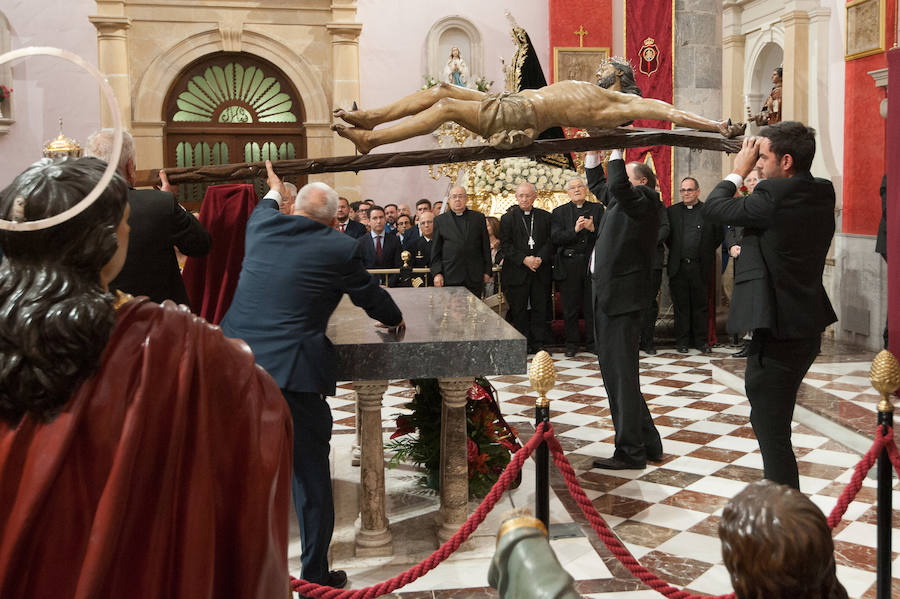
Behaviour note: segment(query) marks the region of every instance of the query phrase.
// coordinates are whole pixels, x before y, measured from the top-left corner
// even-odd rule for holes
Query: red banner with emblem
[[[674,0],[625,0],[625,57],[632,65],[637,85],[641,88],[643,97],[658,99],[669,103],[673,103],[674,25]],[[650,163],[658,176],[661,196],[668,206],[672,200],[672,174],[673,148],[668,146],[627,149],[626,157],[628,161],[642,161]],[[665,121],[641,119],[634,122],[635,127],[671,128],[671,124]]]

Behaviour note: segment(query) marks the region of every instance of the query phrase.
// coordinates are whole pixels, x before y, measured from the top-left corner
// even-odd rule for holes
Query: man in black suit
[[[670,228],[668,242],[669,250],[668,271],[674,312],[676,343],[679,352],[686,353],[691,344],[703,353],[711,353],[708,341],[708,290],[713,273],[716,249],[722,242],[724,234],[721,226],[704,223],[703,214],[703,203],[699,201],[699,183],[692,177],[685,177],[681,182],[680,190],[682,201],[669,207],[667,211]]]
[[[369,213],[369,219],[371,227],[371,231],[360,239],[360,244],[363,254],[363,260],[366,268],[398,268],[402,264],[400,256],[401,250],[400,241],[396,234],[387,232],[386,227],[386,219],[384,209],[379,206],[371,206]]]
[[[509,321],[527,340],[530,353],[535,353],[550,340],[546,312],[551,287],[552,265],[552,245],[550,233],[551,214],[533,206],[538,193],[531,183],[520,183],[516,189],[517,206],[512,207],[500,218],[500,231],[501,251],[504,257],[503,270],[503,285],[509,305]]]
[[[431,263],[434,223],[434,216],[429,209],[423,213],[418,219],[419,237],[412,241],[409,249],[412,254],[412,267],[419,268],[429,267]]]
[[[639,376],[639,342],[642,314],[649,291],[659,223],[657,208],[658,194],[647,185],[647,178],[636,176],[635,163],[625,164],[620,151],[613,151],[608,163],[609,175],[608,184],[597,152],[589,152],[585,162],[588,185],[597,198],[607,198],[607,209],[600,223],[589,267],[592,276],[595,335],[600,367],[615,429],[615,451],[612,457],[595,460],[594,467],[606,469],[644,469],[647,461],[661,461],[663,453],[661,440],[640,389]]]
[[[258,363],[276,380],[291,410],[294,426],[294,502],[299,522],[302,547],[302,579],[339,588],[347,583],[345,571],[329,571],[327,554],[333,530],[334,513],[329,464],[329,447],[333,420],[324,396],[335,394],[335,351],[325,334],[327,323],[345,292],[374,319],[398,331],[404,327],[402,314],[392,299],[365,270],[358,242],[333,229],[338,199],[337,192],[321,182],[308,184],[299,191],[297,209],[293,215],[283,215],[276,206],[284,187],[267,160],[269,191],[253,211],[247,223],[245,257],[234,299],[221,324],[224,335],[247,341]]]
[[[754,329],[745,375],[745,388],[751,407],[750,420],[760,446],[766,479],[799,488],[798,470],[791,443],[791,421],[799,385],[819,351],[822,331],[837,319],[822,283],[825,260],[835,229],[834,219],[835,193],[830,181],[813,177],[809,171],[815,152],[815,131],[796,121],[785,121],[762,128],[759,138],[746,138],[734,162],[733,172],[715,188],[708,198],[704,217],[711,222],[745,226],[740,260],[750,258],[762,274],[761,284],[745,285],[735,281],[734,300],[749,306],[756,302],[768,303],[770,319],[753,323]],[[764,178],[749,196],[732,196],[758,161]],[[748,256],[751,236],[758,239],[759,257]],[[745,302],[740,296],[746,293],[753,295]]]
[[[491,279],[492,269],[490,248],[485,218],[482,213],[467,209],[467,193],[463,187],[453,186],[448,197],[449,210],[435,217],[434,240],[432,246],[432,269],[434,286],[464,286],[477,296],[481,297],[485,283]]]
[[[877,234],[875,251],[882,256],[883,260],[887,263],[887,182],[885,173],[882,180],[879,191],[881,199],[881,217]],[[889,332],[887,318],[883,332],[884,348],[888,350],[889,344]]]
[[[131,229],[125,265],[117,277],[110,283],[110,287],[137,296],[146,296],[158,303],[168,299],[186,306],[189,302],[174,248],[187,256],[200,257],[209,252],[211,242],[209,234],[194,216],[181,207],[172,191],[178,189],[169,185],[164,173],[160,171],[162,190],[137,190],[133,187],[136,180],[135,149],[132,136],[124,131],[118,171],[129,183],[128,201],[130,208],[129,225]],[[113,149],[113,129],[102,129],[90,137],[87,146],[87,153],[108,162]]]
[[[409,250],[414,242],[419,238],[419,232],[417,228],[412,226],[412,220],[410,216],[405,214],[400,214],[397,218],[397,228],[396,233],[401,242],[402,249]]]
[[[566,343],[565,356],[570,357],[574,356],[580,341],[578,321],[579,313],[583,312],[585,324],[585,346],[588,351],[595,351],[593,328],[593,310],[591,302],[591,281],[587,268],[589,257],[596,239],[596,232],[605,207],[599,203],[586,201],[588,190],[582,178],[573,178],[566,183],[566,193],[571,201],[554,208],[551,218],[551,239],[556,246],[557,264],[554,273],[562,303]]]
[[[662,277],[662,270],[665,260],[665,243],[669,236],[670,228],[667,209],[663,202],[657,197],[657,211],[659,219],[659,226],[657,232],[657,242],[651,275],[651,283],[646,306],[643,313],[640,340],[640,349],[651,355],[656,354],[654,338],[655,334],[655,326],[659,311],[658,298]],[[646,178],[648,187],[655,189],[657,180],[655,174],[649,166],[643,163],[637,163],[635,168],[639,177]]]
[[[338,202],[337,218],[335,228],[339,231],[357,239],[363,237],[367,232],[365,226],[351,218],[351,206],[347,198],[339,197]]]

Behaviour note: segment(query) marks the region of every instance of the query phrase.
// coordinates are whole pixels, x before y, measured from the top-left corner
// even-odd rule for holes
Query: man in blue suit
[[[226,336],[244,339],[252,349],[258,364],[267,370],[279,386],[292,412],[294,427],[293,493],[302,542],[302,579],[339,588],[347,582],[345,571],[329,571],[327,553],[335,524],[329,464],[332,416],[324,396],[335,394],[335,352],[325,333],[328,321],[345,292],[373,318],[397,331],[404,326],[402,314],[392,299],[365,270],[358,241],[333,229],[339,195],[324,183],[309,183],[298,192],[293,215],[281,214],[277,204],[285,189],[267,160],[269,191],[253,211],[247,223],[244,261],[234,299],[220,326]]]

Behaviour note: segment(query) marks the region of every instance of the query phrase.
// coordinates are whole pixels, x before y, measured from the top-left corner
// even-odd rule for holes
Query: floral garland
[[[479,497],[485,496],[510,461],[510,456],[521,447],[516,438],[517,432],[505,422],[495,400],[496,392],[485,378],[477,378],[469,390],[466,408],[467,434],[467,458],[470,496]],[[411,381],[417,391],[411,402],[403,405],[412,413],[397,415],[396,420],[396,429],[385,448],[394,452],[388,466],[393,467],[404,461],[411,462],[425,468],[426,475],[420,482],[428,488],[439,489],[440,453],[441,398],[437,379],[416,379]]]
[[[552,166],[523,157],[516,157],[492,161],[479,161],[469,173],[469,187],[477,194],[497,194],[505,192],[514,192],[517,185],[523,182],[533,183],[537,191],[559,191],[564,189],[564,186],[569,179],[579,176],[575,171]]]

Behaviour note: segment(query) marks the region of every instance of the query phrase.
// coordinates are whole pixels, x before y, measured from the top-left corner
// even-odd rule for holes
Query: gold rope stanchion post
[[[535,355],[529,368],[529,378],[532,388],[540,395],[535,403],[535,429],[539,427],[541,423],[545,423],[545,427],[549,425],[549,407],[550,401],[546,395],[554,386],[556,381],[556,372],[552,358],[547,352],[542,350]],[[542,442],[535,451],[536,476],[535,480],[536,488],[536,500],[535,515],[549,531],[549,449],[546,442]]]
[[[886,449],[882,449],[877,462],[878,481],[877,492],[877,555],[876,564],[877,570],[876,599],[889,599],[891,595],[892,480],[893,476],[892,466]],[[894,355],[884,349],[873,360],[870,372],[870,382],[874,389],[882,396],[877,408],[878,412],[878,424],[883,434],[893,427],[893,407],[890,397],[900,386],[900,366]]]

